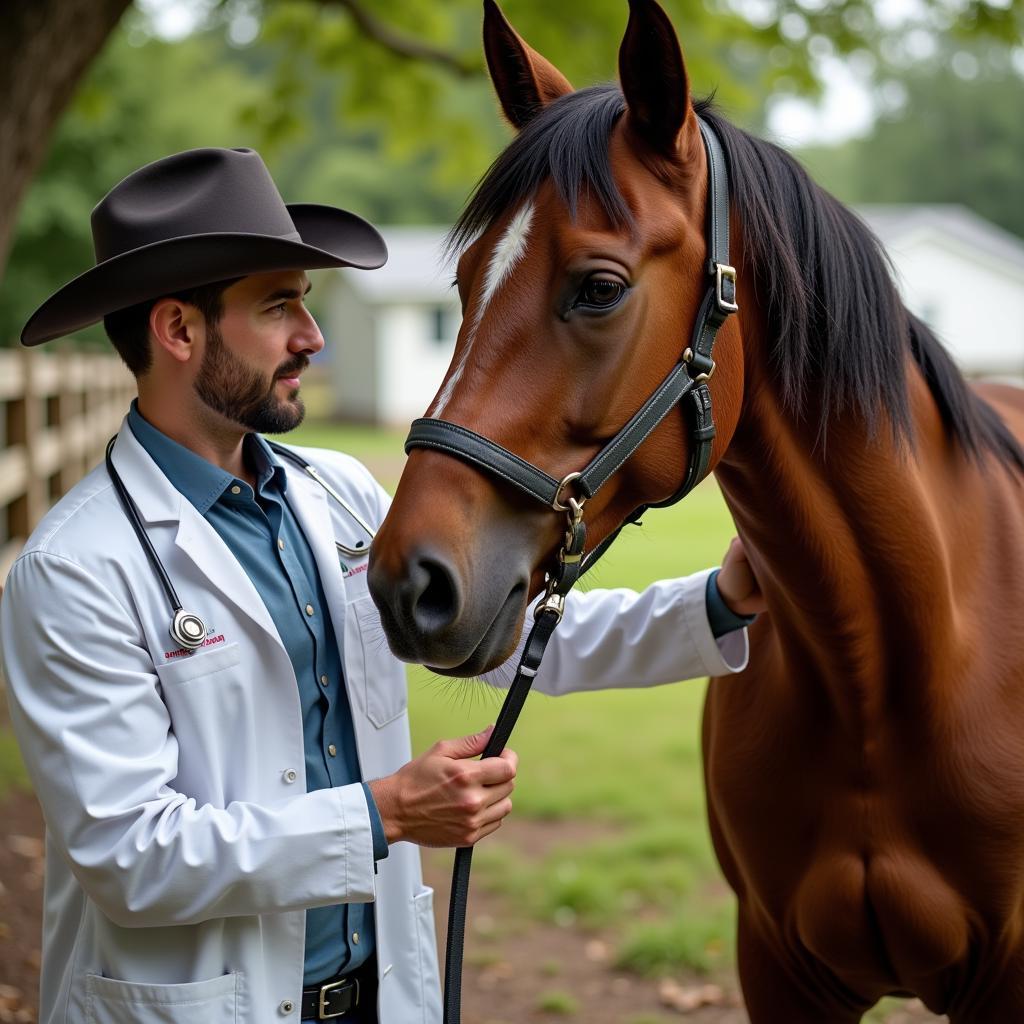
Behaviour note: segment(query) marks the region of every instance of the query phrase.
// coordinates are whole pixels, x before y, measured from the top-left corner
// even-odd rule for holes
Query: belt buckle
[[[353,1007],[358,1005],[360,990],[360,986],[358,978],[353,978],[325,984],[320,988],[318,1012],[320,1020],[339,1018],[345,1016]],[[355,989],[354,1001],[348,1009],[332,1013],[327,1012],[326,1003],[328,994],[332,991],[348,984],[354,985]]]

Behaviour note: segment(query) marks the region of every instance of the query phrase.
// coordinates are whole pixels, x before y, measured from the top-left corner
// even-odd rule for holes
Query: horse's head
[[[457,278],[464,316],[451,368],[427,415],[468,427],[559,479],[583,468],[637,411],[682,357],[706,292],[708,251],[705,235],[708,165],[678,43],[669,19],[653,0],[634,0],[619,57],[621,89],[607,86],[576,91],[556,68],[528,46],[488,0],[483,34],[488,65],[502,107],[518,134],[479,187],[451,236],[460,253]],[[529,599],[541,589],[565,534],[565,517],[524,496],[519,490],[441,449],[412,449],[392,507],[373,545],[369,582],[391,646],[398,656],[455,675],[475,675],[507,659],[518,637]],[[639,505],[661,501],[679,490],[687,469],[689,440],[682,411],[675,408],[586,506],[587,550],[612,533]],[[734,317],[716,344],[714,464],[737,423],[743,378],[742,349]]]

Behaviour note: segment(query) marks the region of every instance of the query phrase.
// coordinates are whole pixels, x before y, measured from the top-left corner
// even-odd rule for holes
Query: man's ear
[[[655,0],[630,0],[630,17],[619,54],[619,77],[628,108],[628,121],[633,130],[655,150],[665,156],[673,156],[681,150],[681,136],[692,112],[688,79],[682,54],[675,31],[667,15]]]
[[[175,360],[184,363],[192,358],[198,334],[201,316],[195,307],[174,298],[165,298],[157,301],[151,309],[149,320],[150,344],[159,347]]]
[[[507,119],[517,130],[521,129],[549,103],[573,91],[572,85],[558,69],[523,40],[507,20],[494,0],[484,0],[485,15],[483,32],[485,53],[491,78]]]

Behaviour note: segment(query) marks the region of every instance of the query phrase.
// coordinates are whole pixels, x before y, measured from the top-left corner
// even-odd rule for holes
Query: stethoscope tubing
[[[375,537],[376,532],[344,499],[319,473],[314,467],[291,450],[273,442],[267,442],[269,446],[275,453],[288,459],[302,469],[324,489],[329,496],[333,498],[368,536],[371,542]],[[367,549],[362,541],[357,547],[347,546],[336,540],[335,544],[338,551],[350,557],[360,557],[366,554]]]
[[[105,453],[106,467],[116,492],[128,519],[139,540],[172,608],[172,618],[169,630],[171,638],[187,649],[194,650],[201,646],[206,637],[206,627],[202,619],[193,613],[185,611],[168,574],[145,531],[138,508],[113,464],[111,453],[116,440],[116,435],[108,442]]]

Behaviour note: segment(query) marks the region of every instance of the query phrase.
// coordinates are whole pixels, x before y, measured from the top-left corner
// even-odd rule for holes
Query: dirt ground
[[[508,927],[509,909],[479,886],[472,890],[462,1002],[465,1024],[552,1024],[559,1021],[598,1024],[747,1024],[734,976],[711,979],[684,975],[658,980],[642,978],[616,970],[609,963],[615,936],[535,923]],[[0,805],[0,1024],[31,1024],[36,1021],[42,886],[42,822],[37,803],[29,793],[15,793]],[[443,951],[451,860],[450,851],[425,851],[424,866],[427,883],[436,888],[435,907],[440,945]],[[512,821],[502,828],[501,841],[519,848],[524,856],[537,855],[540,838],[536,824]],[[889,1015],[885,1024],[919,1024],[941,1021],[915,1003],[907,1003]],[[561,826],[543,825],[544,844],[568,838],[555,835]]]

